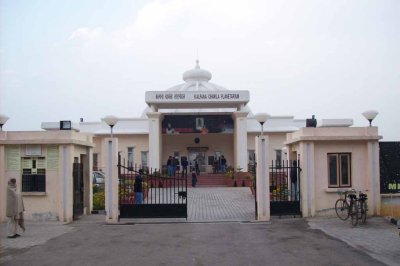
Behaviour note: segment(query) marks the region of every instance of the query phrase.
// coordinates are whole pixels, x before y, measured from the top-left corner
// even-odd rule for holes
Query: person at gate
[[[24,206],[21,194],[17,192],[17,186],[15,178],[11,178],[8,182],[7,194],[7,198],[6,215],[9,219],[8,224],[8,238],[15,238],[20,236],[17,231],[18,231],[18,226],[25,232],[24,217],[23,219]]]
[[[197,181],[197,176],[196,172],[192,171],[192,187],[196,187]]]
[[[142,204],[143,202],[143,190],[142,177],[143,171],[144,170],[140,169],[138,174],[135,177],[134,190],[135,194],[135,198],[136,204]]]
[[[221,168],[221,172],[226,173],[226,166],[227,162],[223,154],[221,157],[221,163],[220,161]]]
[[[182,161],[182,176],[188,177],[187,176],[187,172],[188,168],[187,170],[188,166],[188,162],[186,158],[183,158]]]
[[[172,176],[173,168],[173,160],[172,156],[169,156],[168,160],[167,161],[167,173],[170,178]]]
[[[297,163],[298,162],[294,161],[292,162],[292,166],[290,170],[291,188],[291,195],[292,199],[297,200],[298,200],[297,186],[298,176],[298,170]]]

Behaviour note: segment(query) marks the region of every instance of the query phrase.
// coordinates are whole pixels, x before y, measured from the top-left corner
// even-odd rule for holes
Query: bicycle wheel
[[[360,201],[360,207],[359,211],[360,211],[359,219],[361,224],[365,224],[366,222],[367,213],[366,202],[362,201],[361,203]]]
[[[335,204],[335,210],[337,215],[339,219],[343,220],[347,220],[349,217],[349,206],[347,202],[343,199],[338,199]]]
[[[358,212],[359,206],[357,205],[359,205],[358,201],[354,201],[354,202],[350,204],[350,211],[351,223],[354,227],[355,226],[358,224]]]

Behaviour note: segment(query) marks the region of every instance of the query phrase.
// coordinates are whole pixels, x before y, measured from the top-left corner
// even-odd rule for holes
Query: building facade
[[[59,220],[67,222],[72,221],[74,213],[89,214],[92,208],[91,175],[93,170],[100,170],[111,176],[111,180],[118,179],[116,169],[106,169],[110,151],[114,160],[118,153],[127,165],[166,171],[167,160],[171,156],[177,159],[180,164],[186,158],[192,167],[197,163],[202,174],[213,172],[213,162],[225,158],[227,166],[236,171],[247,172],[249,164],[260,163],[259,159],[255,157],[257,138],[261,132],[261,127],[248,105],[250,98],[249,90],[229,90],[210,82],[212,73],[200,68],[198,60],[194,68],[183,73],[183,83],[163,91],[147,91],[145,101],[148,106],[139,118],[120,118],[113,128],[113,138],[110,138],[110,127],[102,121],[88,122],[81,122],[68,130],[60,130],[60,123],[42,123],[42,128],[46,131],[32,132],[0,132],[0,147],[1,191],[0,220],[5,220],[5,188],[9,177],[16,177],[23,191],[28,217]],[[268,139],[266,155],[268,159],[267,166],[271,160],[299,160],[301,169],[299,177],[301,196],[300,202],[302,215],[308,217],[334,214],[334,203],[337,198],[336,191],[346,189],[366,190],[369,195],[370,214],[380,215],[379,170],[379,137],[377,127],[352,128],[352,119],[325,119],[318,121],[318,127],[306,127],[306,119],[296,119],[292,116],[271,116],[263,126],[263,133]],[[36,175],[45,172],[45,179],[31,176],[45,185],[45,189],[36,187],[34,191],[26,191],[27,174]],[[110,202],[118,202],[118,193],[114,193]],[[107,143],[115,144],[110,150]],[[106,181],[106,195],[108,190]]]

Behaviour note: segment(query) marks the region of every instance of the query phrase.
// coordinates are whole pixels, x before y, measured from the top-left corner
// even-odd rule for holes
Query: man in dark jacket
[[[183,176],[187,177],[188,163],[187,159],[184,157],[182,160],[182,176]]]
[[[142,204],[143,202],[143,192],[142,177],[143,171],[141,168],[139,171],[139,174],[136,175],[135,180],[134,186],[135,198],[135,203],[138,204]]]

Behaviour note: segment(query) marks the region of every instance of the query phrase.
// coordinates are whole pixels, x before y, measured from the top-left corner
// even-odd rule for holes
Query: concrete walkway
[[[330,218],[313,218],[307,219],[311,229],[318,229],[331,236],[342,241],[355,248],[388,265],[396,266],[400,265],[400,238],[399,231],[396,226],[395,226],[385,219],[381,217],[372,217],[367,219],[367,223],[363,225],[359,225],[355,227],[351,226],[349,221],[342,221],[335,217]]]

